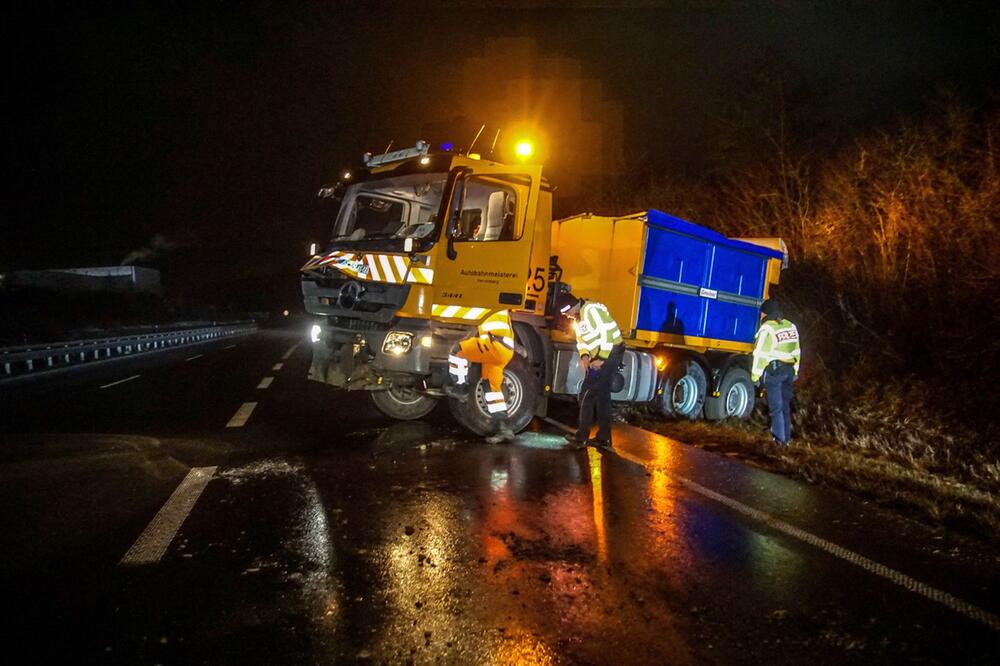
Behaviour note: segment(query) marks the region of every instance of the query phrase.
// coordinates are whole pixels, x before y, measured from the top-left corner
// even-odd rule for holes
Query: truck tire
[[[700,417],[706,396],[707,378],[704,370],[698,362],[689,359],[680,361],[667,374],[662,385],[662,393],[659,397],[658,406],[659,412],[669,418],[694,420]]]
[[[392,386],[388,389],[370,392],[372,399],[377,409],[383,414],[393,419],[406,421],[419,419],[430,413],[438,403],[437,399],[422,393],[411,387],[397,386]]]
[[[541,394],[540,386],[537,378],[525,359],[516,353],[504,371],[504,380],[503,393],[507,404],[510,427],[516,433],[526,428],[534,416]],[[449,408],[456,420],[464,427],[477,435],[484,436],[492,433],[495,426],[487,410],[484,395],[487,389],[487,384],[481,380],[464,402],[454,398],[448,398]]]
[[[713,421],[718,421],[728,418],[745,419],[749,417],[754,408],[756,400],[756,392],[748,372],[742,367],[734,366],[727,369],[719,386],[719,397],[707,396],[704,407],[704,413],[706,418]]]

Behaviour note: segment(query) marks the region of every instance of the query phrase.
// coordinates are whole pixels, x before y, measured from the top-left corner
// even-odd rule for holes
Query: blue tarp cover
[[[638,329],[685,336],[752,343],[759,319],[758,302],[763,297],[768,259],[782,259],[781,252],[749,243],[730,239],[709,229],[656,210],[647,212],[647,228],[642,274],[645,284],[641,283],[636,324]]]
[[[780,259],[784,257],[781,252],[743,241],[730,239],[710,229],[657,210],[652,209],[647,212],[647,223],[706,240],[715,245],[720,245],[768,257]]]

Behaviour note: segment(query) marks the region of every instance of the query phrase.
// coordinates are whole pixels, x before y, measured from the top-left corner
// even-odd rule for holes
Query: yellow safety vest
[[[588,301],[582,306],[580,320],[576,326],[576,336],[578,353],[582,356],[587,354],[591,357],[606,360],[610,355],[613,348],[622,342],[621,332],[617,324],[606,307],[602,303]]]
[[[793,323],[786,319],[776,320],[768,319],[762,323],[756,335],[751,378],[753,382],[757,382],[771,362],[775,361],[793,364],[796,376],[799,371],[801,353],[798,329]]]
[[[502,344],[510,350],[515,352],[514,341],[514,334],[508,310],[502,310],[493,313],[483,320],[478,326],[478,332],[481,339],[488,342],[491,339]]]

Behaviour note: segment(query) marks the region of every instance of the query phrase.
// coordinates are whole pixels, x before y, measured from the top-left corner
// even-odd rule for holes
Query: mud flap
[[[547,411],[549,399],[549,393],[543,392],[540,397],[538,404],[535,411],[535,416],[541,418],[547,417]]]

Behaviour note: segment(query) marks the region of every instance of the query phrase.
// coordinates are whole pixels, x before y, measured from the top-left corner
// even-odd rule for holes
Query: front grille
[[[350,308],[341,307],[341,288],[353,281],[345,276],[334,278],[328,276],[318,281],[305,276],[302,282],[302,291],[306,310],[312,314],[330,316],[342,321],[341,327],[353,330],[373,330],[364,326],[377,323],[381,328],[395,320],[397,313],[406,301],[411,287],[407,284],[388,284],[366,281],[361,283],[364,292],[360,299]]]
[[[329,324],[336,327],[347,330],[363,332],[379,330],[383,330],[387,328],[392,328],[397,323],[398,318],[393,318],[385,323],[345,317],[335,317],[329,317]]]

